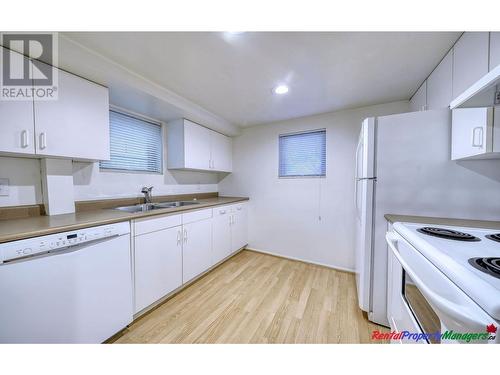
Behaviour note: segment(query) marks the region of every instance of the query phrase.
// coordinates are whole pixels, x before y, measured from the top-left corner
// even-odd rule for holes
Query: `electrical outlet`
[[[493,104],[497,105],[500,104],[500,91],[497,91],[495,94],[495,103]]]
[[[0,196],[8,196],[9,194],[9,179],[5,178],[0,178]]]

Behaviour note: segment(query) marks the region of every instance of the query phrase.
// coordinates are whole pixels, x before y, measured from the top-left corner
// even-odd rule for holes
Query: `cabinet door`
[[[465,32],[457,42],[454,47],[453,58],[453,99],[461,94],[475,82],[488,72],[489,56],[489,32]]]
[[[232,140],[231,138],[216,132],[212,132],[211,141],[211,151],[212,169],[216,171],[231,172],[232,170]]]
[[[231,248],[232,252],[236,251],[248,244],[248,220],[247,205],[243,203],[234,206],[232,215],[231,236]]]
[[[184,168],[191,169],[197,169],[206,170],[210,169],[210,144],[211,130],[196,124],[188,120],[184,120],[184,161],[185,163]]]
[[[410,110],[413,112],[426,110],[427,102],[426,92],[427,88],[427,81],[425,81],[413,96],[410,101]]]
[[[491,32],[490,35],[490,54],[489,69],[490,71],[496,67],[500,64],[500,32]]]
[[[8,101],[0,100],[0,128],[1,132],[0,141],[0,152],[31,154],[35,154],[34,141],[34,129],[33,104],[33,100],[23,101]],[[10,58],[12,63],[23,67],[27,59],[18,52],[10,51]],[[0,72],[4,72],[2,63],[3,59],[0,59]],[[4,54],[4,49],[0,46],[0,53]]]
[[[219,262],[223,259],[229,256],[231,252],[231,230],[230,223],[231,215],[230,210],[228,206],[218,208],[214,208],[213,221],[213,256],[212,263],[215,264]]]
[[[452,160],[454,160],[482,155],[492,151],[493,112],[493,108],[461,108],[452,110]]]
[[[140,311],[182,285],[182,227],[180,226],[141,235],[135,237],[135,313]]]
[[[58,100],[46,101],[35,101],[34,109],[35,115],[36,153],[40,155],[67,157],[76,159],[95,160],[109,160],[110,156],[109,133],[109,114],[108,89],[89,81],[63,71],[58,70]]]
[[[212,251],[212,219],[207,219],[183,225],[183,284],[189,281],[206,270],[211,267]]]
[[[443,109],[448,107],[452,99],[452,81],[453,59],[453,54],[451,50],[432,73],[427,80],[427,109],[431,110],[438,109]]]

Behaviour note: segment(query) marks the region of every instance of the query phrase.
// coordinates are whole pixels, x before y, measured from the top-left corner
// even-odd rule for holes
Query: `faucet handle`
[[[153,186],[148,187],[144,186],[141,191],[142,193],[151,192],[153,188]]]

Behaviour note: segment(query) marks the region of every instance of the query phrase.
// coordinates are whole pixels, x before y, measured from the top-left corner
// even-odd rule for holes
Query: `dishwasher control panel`
[[[46,253],[73,246],[76,246],[98,240],[128,233],[130,233],[130,226],[128,221],[122,223],[86,228],[78,230],[48,235],[44,236],[0,244],[0,264],[18,259]]]

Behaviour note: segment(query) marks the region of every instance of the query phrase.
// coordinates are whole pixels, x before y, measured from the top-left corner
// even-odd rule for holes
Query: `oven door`
[[[386,238],[389,248],[389,253],[393,268],[395,267],[394,262],[398,262],[401,272],[401,282],[397,293],[393,290],[393,296],[398,293],[401,305],[392,307],[401,309],[398,316],[403,318],[396,319],[399,324],[398,331],[405,331],[430,334],[450,330],[463,333],[484,333],[487,325],[493,322],[492,318],[418,251],[396,232],[388,232]],[[439,335],[430,335],[425,341],[431,343],[437,343],[441,341]],[[401,311],[408,311],[411,315],[413,320],[408,320]],[[480,343],[478,339],[475,343]]]
[[[405,297],[405,279],[408,279],[407,275],[398,259],[389,248],[388,255],[388,269],[387,292],[387,316],[391,330],[396,333],[400,333],[405,331],[419,333],[423,332],[408,304]],[[419,343],[426,344],[428,340],[414,340],[398,337],[390,341],[393,343]]]

